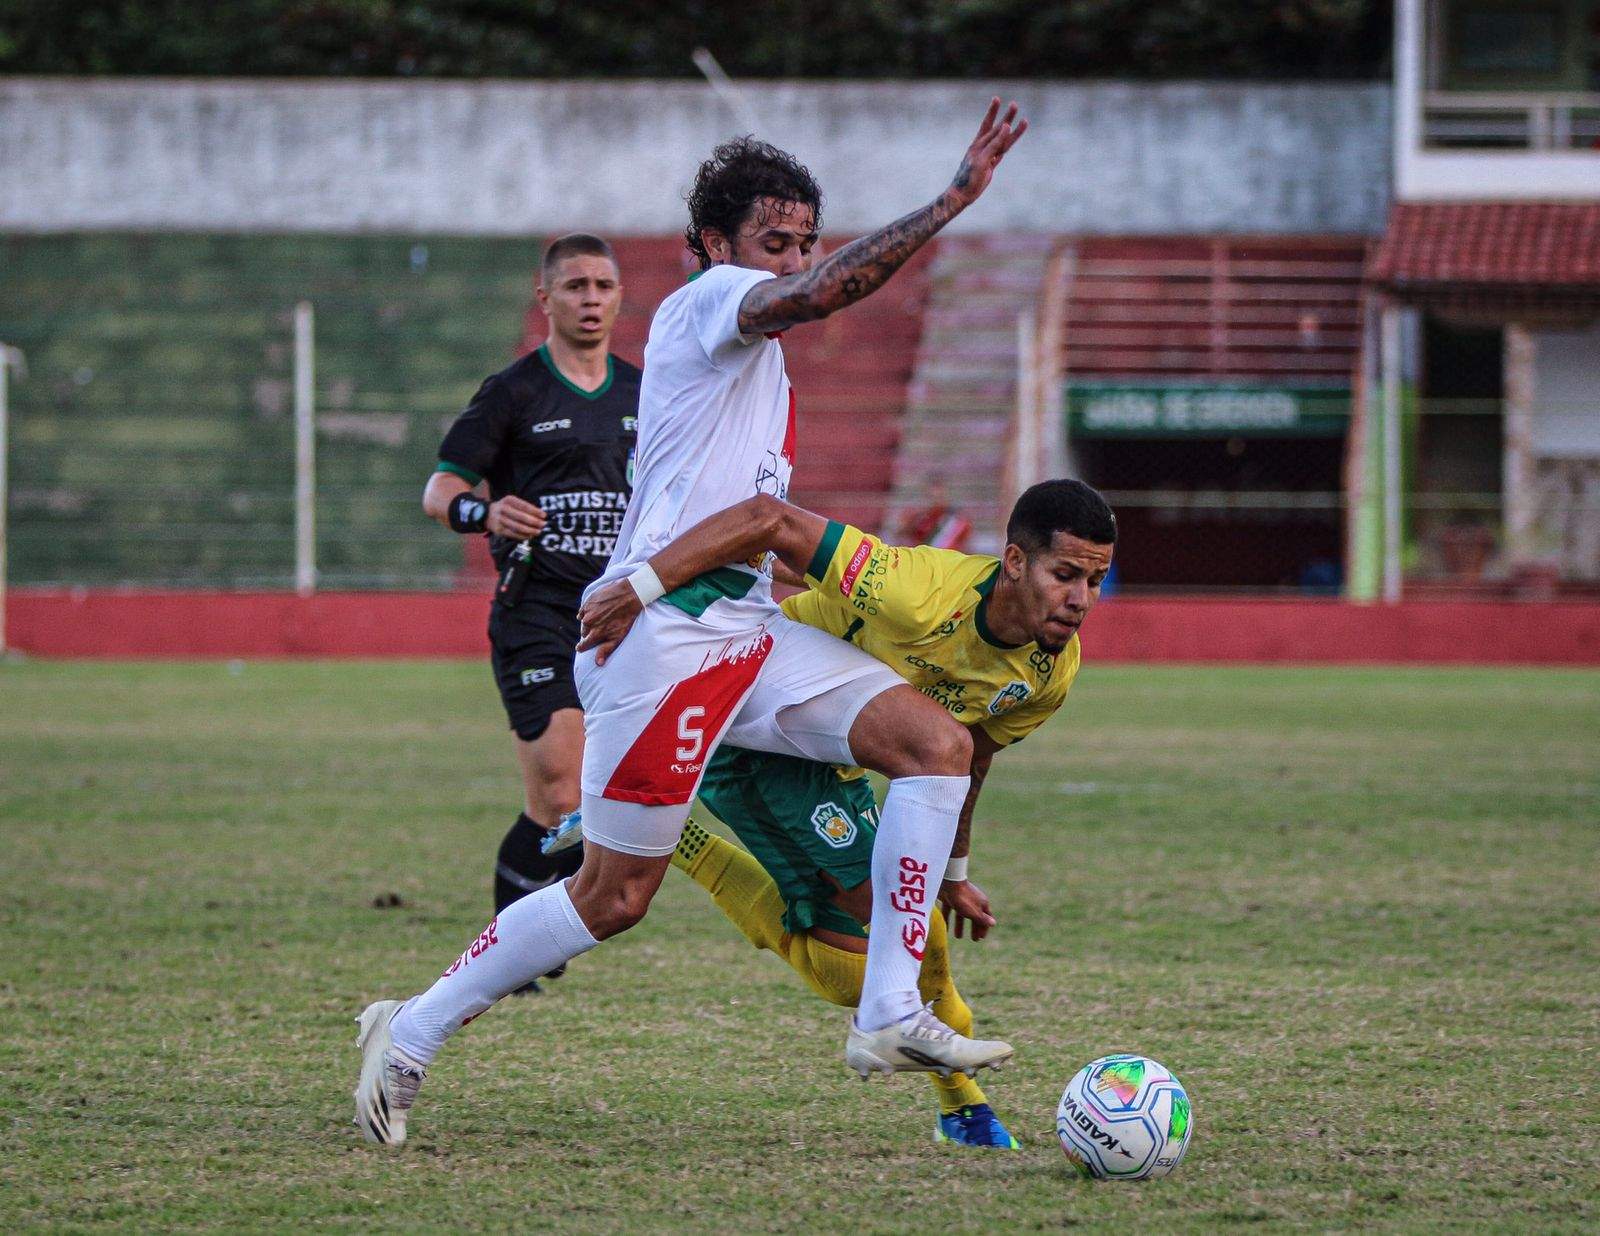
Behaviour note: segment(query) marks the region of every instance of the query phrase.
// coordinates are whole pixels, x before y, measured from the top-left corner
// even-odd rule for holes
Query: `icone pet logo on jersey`
[[[530,433],[537,434],[572,428],[572,421],[568,418],[563,418],[533,423],[530,427]]]
[[[895,910],[914,916],[902,929],[902,942],[908,952],[919,962],[923,956],[927,932],[925,920],[926,912],[928,864],[919,862],[909,856],[902,856],[899,861],[899,884],[890,897],[891,904]]]
[[[856,549],[842,574],[839,589],[842,596],[849,597],[859,576],[872,555],[875,545],[871,538],[864,538]]]
[[[846,812],[835,803],[828,801],[817,806],[811,816],[813,828],[826,844],[833,848],[841,849],[849,846],[857,837],[857,826]]]
[[[1025,683],[1014,679],[998,692],[988,705],[990,715],[999,716],[1009,712],[1028,698],[1031,693],[1030,687]]]

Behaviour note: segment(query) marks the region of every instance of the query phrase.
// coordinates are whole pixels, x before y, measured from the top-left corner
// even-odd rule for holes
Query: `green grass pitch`
[[[980,812],[973,875],[992,893],[1002,925],[987,943],[957,943],[956,972],[985,1029],[1014,1041],[1019,1059],[989,1090],[1026,1149],[1003,1155],[933,1145],[929,1087],[914,1076],[864,1086],[842,1067],[843,1014],[814,1000],[775,958],[749,950],[698,889],[674,872],[645,925],[574,964],[547,996],[507,1002],[464,1031],[438,1061],[399,1154],[365,1146],[349,1123],[355,1014],[368,999],[424,987],[483,926],[491,852],[516,808],[511,753],[486,664],[0,664],[0,1226],[17,1228],[294,1228],[826,1231],[1176,1230],[1180,1228],[1596,1230],[1600,1211],[1600,674],[1552,671],[1109,668],[1090,661],[1062,717],[998,763]],[[1149,1053],[1175,1069],[1193,1096],[1197,1134],[1174,1177],[1140,1186],[1077,1182],[1051,1128],[1059,1090],[1083,1062],[1118,1048]]]

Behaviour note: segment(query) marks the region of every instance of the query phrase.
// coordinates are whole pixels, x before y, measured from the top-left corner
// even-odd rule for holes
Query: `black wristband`
[[[448,522],[453,531],[464,534],[481,532],[485,530],[489,505],[486,501],[469,492],[464,492],[455,496],[451,501],[448,508]]]

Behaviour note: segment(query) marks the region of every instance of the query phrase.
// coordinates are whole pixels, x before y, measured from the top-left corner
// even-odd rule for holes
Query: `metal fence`
[[[26,355],[27,374],[11,373],[4,577],[21,586],[272,589],[481,587],[490,569],[481,539],[452,537],[422,516],[418,503],[442,433],[482,379],[512,356],[528,306],[532,245],[519,242],[374,238],[67,237],[1,241],[0,338]],[[1348,595],[1374,491],[1353,398],[1331,375],[1320,385],[1247,374],[1202,379],[1158,371],[1177,339],[1224,337],[1168,290],[1159,303],[1186,311],[1174,324],[1105,291],[1116,327],[1079,323],[1078,348],[1139,345],[1126,373],[1044,375],[1063,396],[1033,401],[1054,416],[1067,467],[1103,489],[1120,515],[1117,584],[1131,591],[1250,590],[1300,595]],[[1421,366],[1401,395],[1394,446],[1399,567],[1407,594],[1461,588],[1534,595],[1600,591],[1600,333],[1586,372],[1583,334],[1561,335],[1563,389],[1522,392],[1501,331],[1426,328]],[[1267,340],[1234,330],[1232,349],[1327,350],[1332,320],[1348,335],[1345,319],[1300,308]],[[315,305],[315,349],[296,349],[296,304]],[[966,511],[977,530],[973,545],[994,524],[993,509]],[[315,434],[296,433],[296,409],[315,412]],[[858,494],[858,507],[881,509],[886,494]]]
[[[535,246],[519,242],[369,238],[65,237],[4,241],[8,262],[0,287],[0,337],[27,356],[27,376],[10,384],[9,579],[21,585],[278,588],[307,584],[305,535],[312,524],[316,582],[323,587],[450,587],[471,564],[460,541],[423,518],[417,505],[443,430],[483,379],[513,356],[530,296]],[[296,304],[316,306],[315,365],[296,367]],[[300,406],[316,412],[314,472],[296,435],[297,380]]]

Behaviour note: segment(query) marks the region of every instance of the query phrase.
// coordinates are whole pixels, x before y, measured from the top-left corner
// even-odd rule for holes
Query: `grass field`
[[[697,888],[675,872],[642,927],[580,960],[547,996],[508,1002],[465,1030],[438,1061],[399,1154],[366,1147],[348,1122],[356,1061],[352,1017],[367,999],[425,986],[483,925],[491,851],[516,807],[510,752],[486,666],[475,664],[22,664],[0,666],[0,1226],[280,1229],[314,1224],[436,1229],[930,1231],[1214,1228],[1596,1230],[1600,1200],[1600,674],[1570,672],[1087,668],[1062,719],[997,763],[981,812],[973,874],[993,895],[1002,924],[990,942],[957,945],[956,971],[984,1029],[1017,1043],[1018,1063],[989,1089],[1026,1148],[1015,1155],[933,1145],[928,1087],[916,1077],[862,1085],[841,1066],[844,1021],[770,956],[750,951]],[[1053,1107],[1068,1076],[1093,1055],[1134,1048],[1172,1065],[1193,1095],[1197,1134],[1177,1175],[1141,1186],[1075,1181],[1053,1139]]]

